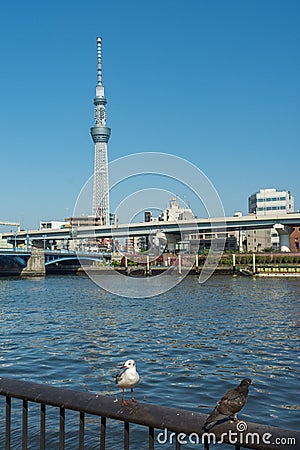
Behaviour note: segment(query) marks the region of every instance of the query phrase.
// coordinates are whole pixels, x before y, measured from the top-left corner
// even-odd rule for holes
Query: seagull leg
[[[124,388],[122,388],[122,406],[125,406],[129,403],[124,399],[125,391],[124,393]]]
[[[134,397],[134,393],[133,388],[131,388],[132,400],[132,402],[137,402]]]

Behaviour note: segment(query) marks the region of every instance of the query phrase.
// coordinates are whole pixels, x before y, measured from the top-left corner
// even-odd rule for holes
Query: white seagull
[[[136,369],[136,365],[135,360],[129,359],[121,366],[121,370],[116,376],[116,383],[122,390],[122,405],[124,406],[129,403],[124,399],[124,390],[130,388],[132,395],[132,402],[135,402],[133,389],[135,385],[139,382],[139,375]]]

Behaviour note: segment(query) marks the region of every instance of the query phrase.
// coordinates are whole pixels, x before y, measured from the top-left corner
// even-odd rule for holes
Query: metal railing
[[[42,450],[57,448],[65,450],[66,424],[66,416],[72,411],[78,412],[77,444],[73,439],[72,448],[91,450],[85,444],[85,427],[87,415],[99,416],[99,433],[97,449],[106,450],[106,442],[113,420],[123,424],[122,447],[126,450],[130,449],[130,439],[136,430],[129,425],[134,424],[147,429],[147,443],[143,442],[143,447],[147,446],[151,450],[155,449],[156,445],[168,444],[165,448],[181,449],[182,444],[190,443],[196,448],[202,448],[208,450],[210,444],[229,444],[237,450],[241,447],[260,450],[281,449],[287,450],[291,449],[295,450],[300,448],[300,436],[299,432],[248,422],[244,431],[237,432],[237,425],[228,421],[216,425],[207,432],[202,429],[207,416],[203,414],[180,409],[159,406],[146,403],[133,403],[123,406],[121,400],[114,397],[85,392],[5,378],[0,378],[0,396],[3,400],[3,424],[0,419],[0,438],[4,436],[5,448],[3,443],[0,449],[12,450],[11,430],[17,415],[21,425],[20,442],[13,448],[18,449],[38,448]],[[38,433],[38,447],[32,447],[29,438],[29,419],[30,415],[29,406],[31,402],[39,404]],[[48,411],[56,407],[59,411],[56,427],[58,431],[58,445],[47,445],[47,423]],[[135,444],[134,448],[139,450],[142,446]]]

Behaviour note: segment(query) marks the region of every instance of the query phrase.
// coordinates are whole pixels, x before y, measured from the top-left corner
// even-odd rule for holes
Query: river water
[[[101,289],[86,276],[51,276],[39,279],[0,279],[0,376],[9,377],[115,396],[120,394],[112,378],[122,362],[129,358],[135,359],[141,380],[135,391],[136,400],[162,405],[183,408],[207,414],[226,390],[236,385],[243,377],[250,377],[253,382],[246,405],[239,415],[241,419],[291,429],[298,430],[300,421],[299,347],[300,279],[254,279],[250,277],[213,276],[204,284],[199,284],[197,277],[188,276],[172,290],[153,298],[135,299],[120,297]],[[4,440],[3,419],[4,401],[0,399],[0,440]],[[98,448],[91,435],[87,437],[86,449],[91,450]],[[59,448],[54,435],[49,438],[47,446],[50,450]],[[107,449],[119,450],[123,447],[112,439]],[[76,449],[70,430],[66,448]],[[137,435],[136,450],[147,448]],[[32,443],[31,449],[39,448]],[[144,282],[151,283],[151,277]]]

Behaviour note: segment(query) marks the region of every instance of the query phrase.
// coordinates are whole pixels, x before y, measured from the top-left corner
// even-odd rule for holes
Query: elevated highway
[[[82,239],[94,237],[97,238],[118,238],[130,236],[145,236],[158,230],[162,231],[166,234],[178,234],[182,233],[186,234],[198,232],[224,232],[254,229],[265,229],[280,225],[283,227],[300,227],[300,213],[292,213],[290,214],[279,214],[267,216],[262,216],[250,215],[238,217],[212,218],[198,218],[174,222],[176,221],[146,222],[114,225],[106,226],[87,226],[58,229],[49,229],[20,231],[3,233],[3,238],[17,239],[18,241],[30,238],[32,240],[60,240],[73,238]]]

